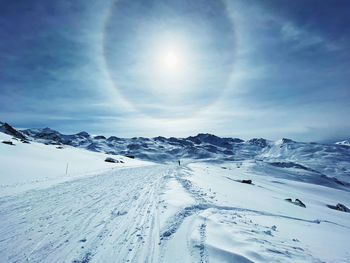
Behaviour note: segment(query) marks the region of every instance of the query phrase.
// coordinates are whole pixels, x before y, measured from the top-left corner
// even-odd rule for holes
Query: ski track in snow
[[[206,237],[206,219],[205,217],[202,224],[201,224],[199,229],[200,233],[200,243],[199,247],[200,251],[200,261],[201,263],[205,263],[209,262],[207,253],[205,245]]]
[[[59,184],[44,190],[30,191],[20,195],[7,197],[0,199],[0,219],[1,223],[0,232],[0,256],[8,262],[93,262],[157,262],[157,252],[159,245],[158,196],[164,184],[164,178],[171,173],[172,168],[156,165],[148,167],[134,168],[110,172],[96,176]]]
[[[262,216],[315,225],[326,224],[349,229],[349,227],[326,220],[306,219],[240,207],[219,205],[216,201],[216,193],[211,190],[204,190],[190,180],[194,172],[186,166],[177,167],[173,165],[152,165],[111,171],[94,176],[82,178],[53,186],[45,189],[28,191],[20,194],[0,198],[0,257],[5,262],[72,262],[77,263],[100,262],[176,262],[165,257],[166,251],[170,249],[168,242],[175,237],[186,219],[193,218],[192,232],[197,233],[197,237],[191,237],[191,232],[187,236],[187,251],[190,255],[191,261],[205,263],[213,261],[211,255],[224,257],[223,261],[218,260],[214,262],[253,262],[240,253],[235,253],[212,244],[208,234],[213,235],[213,228],[225,226],[232,231],[228,236],[233,239],[237,247],[244,247],[254,243],[264,248],[265,257],[261,255],[253,249],[245,251],[260,262],[304,262],[321,262],[312,256],[306,248],[288,244],[285,240],[275,237],[276,226],[272,227],[252,222],[253,216]],[[188,195],[194,200],[194,204],[181,207],[160,226],[160,217],[164,202],[163,198],[168,181],[174,178]]]

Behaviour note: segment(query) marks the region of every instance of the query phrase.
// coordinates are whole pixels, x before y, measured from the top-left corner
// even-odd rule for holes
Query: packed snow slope
[[[159,137],[150,139],[140,138],[112,140],[83,133],[72,135],[64,135],[49,129],[35,129],[20,131],[0,123],[0,262],[220,262],[350,262],[350,227],[349,146],[334,144],[299,143],[286,139],[274,142],[261,139],[243,140],[218,137],[206,134],[180,139]],[[105,162],[106,156],[115,159],[116,163]],[[125,157],[133,155],[135,159]]]
[[[113,156],[113,157],[122,162],[117,164],[113,164],[105,162],[106,158],[112,155],[102,153],[92,152],[84,149],[76,148],[71,146],[47,145],[35,142],[23,141],[0,132],[0,195],[1,196],[21,191],[32,188],[33,186],[38,187],[47,186],[54,183],[75,179],[81,176],[92,175],[113,169],[121,169],[132,166],[136,166],[150,164],[149,162],[131,159],[124,156]],[[13,144],[2,143],[1,142],[10,142]]]

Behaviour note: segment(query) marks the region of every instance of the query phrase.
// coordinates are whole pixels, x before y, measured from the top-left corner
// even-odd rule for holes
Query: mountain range
[[[271,166],[290,167],[298,168],[305,171],[310,171],[317,172],[324,177],[336,178],[339,182],[345,182],[350,183],[350,149],[348,141],[337,142],[333,144],[329,144],[298,142],[285,138],[275,141],[259,138],[255,138],[248,140],[244,140],[237,138],[223,138],[210,134],[205,134],[201,133],[195,136],[191,136],[186,138],[177,138],[173,137],[167,138],[160,136],[152,138],[139,137],[127,138],[121,138],[114,136],[106,137],[102,135],[91,135],[86,132],[82,132],[70,135],[66,135],[49,128],[37,128],[17,130],[7,123],[0,122],[0,132],[5,133],[25,142],[33,141],[46,144],[63,145],[71,146],[85,149],[96,152],[100,152],[112,155],[122,155],[154,162],[163,163],[191,160],[191,162],[196,160],[200,161],[215,162],[254,160],[256,162],[262,162],[270,164]]]

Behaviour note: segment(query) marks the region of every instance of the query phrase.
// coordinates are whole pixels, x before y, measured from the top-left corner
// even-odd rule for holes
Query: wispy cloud
[[[330,41],[325,39],[319,35],[315,33],[305,29],[298,27],[292,23],[291,22],[287,22],[282,25],[281,29],[281,33],[284,40],[292,42],[295,46],[296,49],[309,48],[320,45],[330,51],[335,50],[338,48],[335,44],[330,42]]]

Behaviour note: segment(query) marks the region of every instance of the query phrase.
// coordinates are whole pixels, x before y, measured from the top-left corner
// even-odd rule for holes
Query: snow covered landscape
[[[34,0],[1,0],[0,11],[0,263],[310,263],[350,263],[350,21],[350,1],[260,0]]]
[[[72,135],[65,135],[50,129],[16,129],[5,123],[0,123],[0,262],[228,262],[350,262],[350,147],[344,143],[325,144],[297,142],[287,139],[272,141],[261,139],[242,140],[237,138],[221,138],[208,133],[186,138],[122,138],[93,135],[83,132]]]

